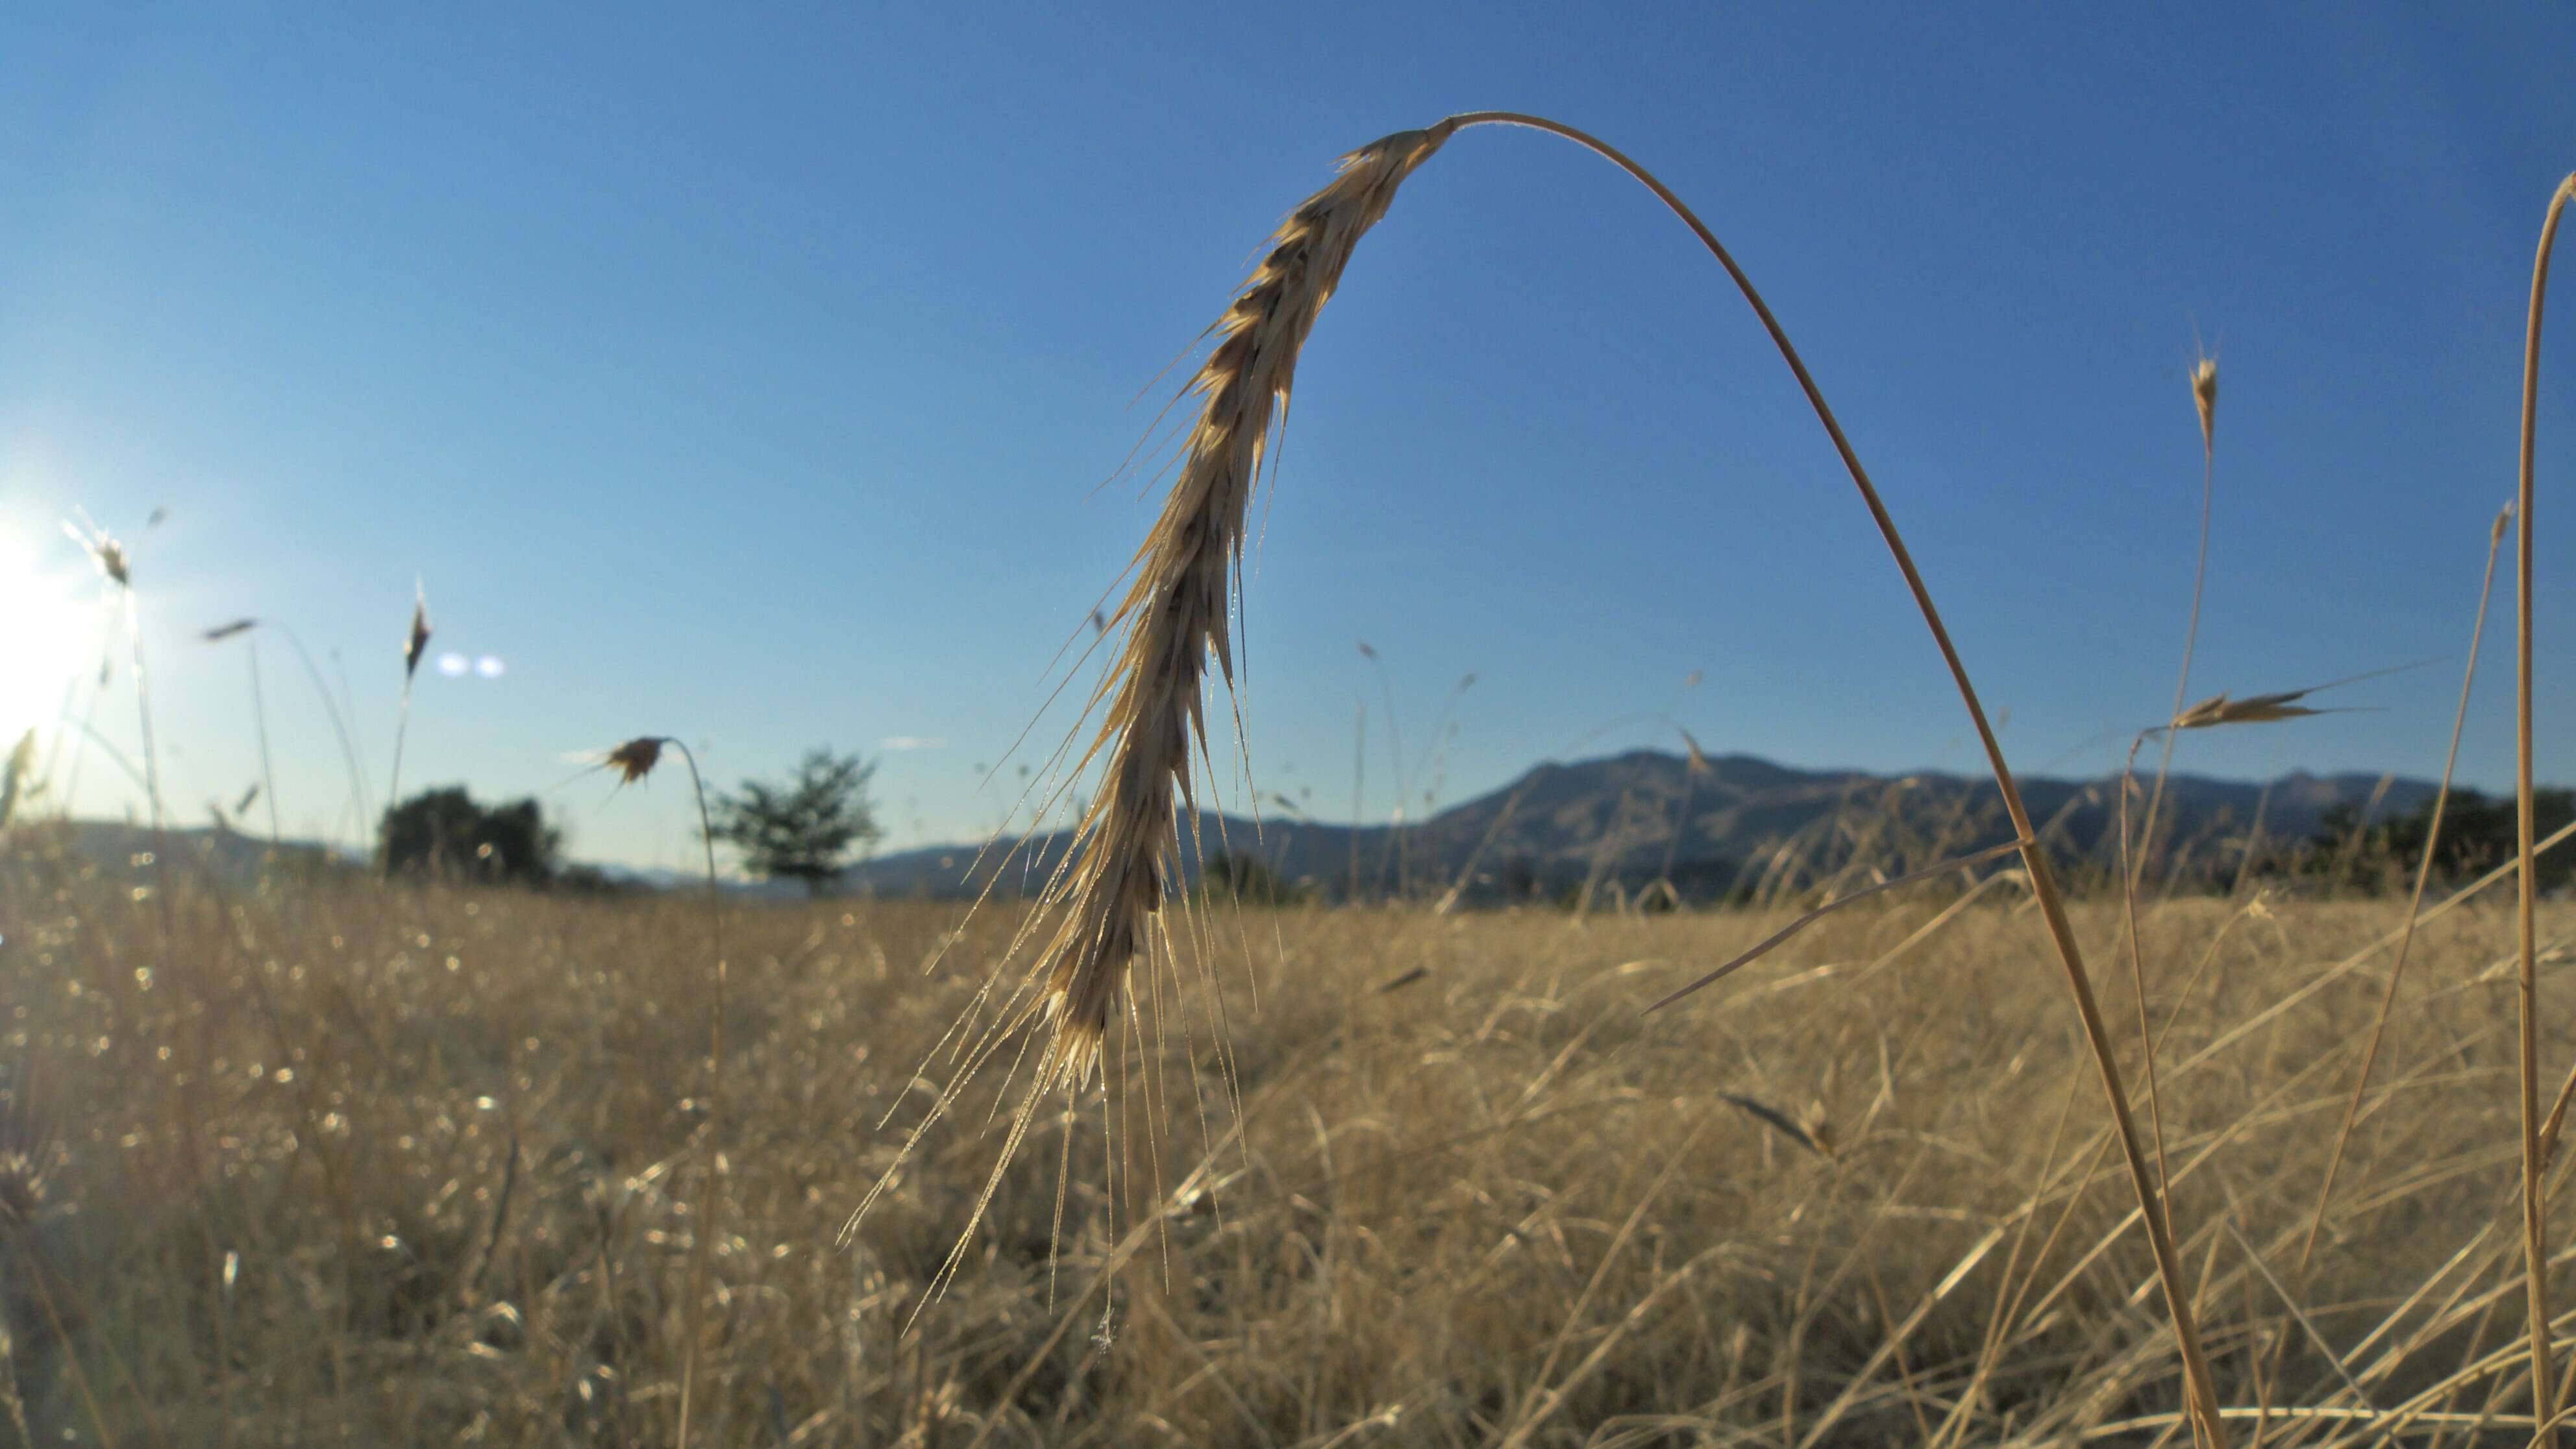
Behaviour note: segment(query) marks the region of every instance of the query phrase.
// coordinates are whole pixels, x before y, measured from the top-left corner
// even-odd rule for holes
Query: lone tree
[[[554,878],[562,834],[546,822],[538,802],[531,797],[488,808],[477,803],[462,786],[423,791],[387,811],[380,825],[379,848],[386,873],[422,874],[543,886]]]
[[[808,752],[791,780],[778,784],[746,780],[738,793],[720,795],[713,808],[713,838],[739,850],[749,871],[764,878],[800,880],[814,896],[845,871],[854,853],[866,851],[883,835],[865,792],[876,767],[855,754],[840,758],[824,747]]]

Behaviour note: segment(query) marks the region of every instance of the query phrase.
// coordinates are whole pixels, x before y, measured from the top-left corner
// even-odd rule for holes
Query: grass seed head
[[[1720,1097],[1806,1150],[1819,1156],[1830,1156],[1830,1150],[1826,1140],[1818,1131],[1825,1124],[1822,1103],[1815,1104],[1806,1115],[1807,1120],[1803,1121],[1788,1112],[1748,1095],[1734,1092],[1721,1092]]]
[[[2330,712],[2293,703],[2313,691],[2299,690],[2235,699],[2223,693],[2193,705],[2176,716],[2169,727],[2176,730],[2209,728],[2223,725],[2272,722],[2318,715]]]
[[[246,632],[256,627],[258,619],[245,617],[204,631],[201,635],[202,642],[219,642]]]
[[[81,526],[65,521],[63,530],[86,551],[103,576],[120,588],[130,588],[130,571],[128,557],[123,547],[115,538],[92,522],[85,531]]]
[[[404,653],[407,683],[415,674],[433,632],[426,612],[424,590],[416,583],[415,608],[407,635]]]
[[[1185,391],[1201,399],[1172,489],[1137,559],[1135,578],[1111,615],[1122,643],[1095,700],[1105,706],[1103,722],[1082,763],[1105,756],[1101,787],[1078,828],[1080,855],[1055,898],[1065,909],[1046,949],[1044,1014],[1051,1027],[1046,1070],[1070,1078],[1090,1071],[1130,965],[1146,947],[1169,885],[1179,878],[1178,808],[1193,801],[1191,741],[1206,755],[1203,685],[1210,663],[1232,685],[1228,608],[1243,549],[1247,510],[1304,341],[1362,237],[1384,214],[1400,184],[1447,139],[1446,126],[1391,135],[1343,157],[1337,178],[1292,211],[1228,311],[1211,329],[1214,345]]]
[[[1691,774],[1706,777],[1714,776],[1714,770],[1695,737],[1686,729],[1678,729],[1687,750],[1687,769]]]
[[[604,758],[604,765],[620,774],[620,785],[634,783],[647,777],[658,763],[663,744],[662,737],[637,737],[610,750]]]
[[[2191,373],[2191,385],[2194,400],[2204,438],[2205,449],[2214,448],[2214,416],[2218,393],[2218,375],[2216,358],[2204,356],[2198,360]]]

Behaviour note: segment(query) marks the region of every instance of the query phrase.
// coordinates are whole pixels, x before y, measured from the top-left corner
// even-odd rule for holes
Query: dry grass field
[[[847,899],[792,908],[680,893],[605,900],[293,871],[235,884],[165,848],[110,870],[67,849],[59,817],[0,839],[0,1417],[23,1445],[1466,1445],[2520,1444],[2555,1435],[2576,1376],[2565,1200],[2563,947],[2576,913],[2536,899],[2531,532],[2540,318],[2564,183],[2545,217],[2526,341],[2515,563],[2519,866],[2425,911],[2401,981],[2402,898],[2170,894],[2154,848],[2174,733],[2296,720],[2325,685],[2190,700],[2200,573],[2174,698],[2135,829],[2122,782],[2118,859],[2072,896],[1904,538],[1786,331],[1714,233],[1652,174],[1601,139],[1544,117],[1484,110],[1369,142],[1293,211],[1207,338],[1167,437],[1171,490],[1096,630],[1106,642],[1088,712],[1035,789],[1082,796],[1069,846],[1029,908]],[[1700,239],[1804,393],[1905,585],[1985,757],[2011,839],[1836,914],[1707,991],[1656,1005],[1797,919],[1782,910],[1446,913],[1422,903],[1264,910],[1192,901],[1178,840],[1234,670],[1249,510],[1276,443],[1302,346],[1365,235],[1453,134],[1488,125],[1547,132],[1629,172]],[[128,557],[96,529],[81,534],[125,623],[154,839],[165,821]],[[2203,451],[2202,565],[2217,458],[2215,362],[2190,374]],[[678,740],[648,735],[602,761],[632,783]],[[403,699],[431,634],[414,609]]]
[[[1400,908],[1208,913],[1223,1033],[1203,1002],[1165,1003],[1159,1041],[1111,1032],[1111,1085],[1162,1073],[1168,1113],[1092,1085],[1042,1111],[944,1293],[927,1292],[998,1155],[999,1067],[976,1078],[952,1119],[917,1130],[937,1079],[916,1074],[1007,943],[1012,910],[860,901],[726,908],[730,987],[722,1205],[700,1333],[695,1443],[711,1445],[1624,1445],[2177,1442],[2188,1436],[2177,1353],[2099,1088],[2038,913],[2010,882],[1965,901],[1941,885],[1833,916],[1722,985],[1651,1016],[1641,1007],[1781,923],[1764,913],[1442,915]],[[705,901],[689,894],[597,902],[502,891],[316,884],[228,890],[165,860],[166,894],[52,853],[45,828],[21,829],[0,872],[0,1059],[11,1097],[0,1127],[0,1251],[8,1260],[5,1438],[33,1445],[622,1445],[672,1442],[685,1340],[714,963]],[[2175,1219],[2230,1433],[2275,1444],[2528,1441],[2519,1247],[2511,882],[2422,926],[2389,1046],[2309,1267],[2299,1250],[2403,913],[2391,901],[2150,900],[2142,929]],[[2134,1084],[2139,1047],[2115,901],[2073,910]],[[850,1248],[835,1246],[844,1218],[918,1139]],[[2576,1060],[2576,1041],[2550,1024],[2543,1055]],[[2544,906],[2544,942],[2576,923]],[[2560,1198],[2550,1242],[2576,1242]]]

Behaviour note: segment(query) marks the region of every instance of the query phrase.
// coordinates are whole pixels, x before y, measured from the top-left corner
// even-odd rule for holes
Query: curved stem
[[[158,781],[157,758],[149,699],[149,684],[140,640],[139,619],[134,593],[129,584],[119,587],[125,612],[131,670],[136,689],[141,749],[152,823],[156,836],[164,827],[165,813]]]
[[[1713,232],[1665,184],[1613,146],[1574,127],[1520,112],[1484,111],[1451,116],[1433,130],[1451,132],[1480,124],[1510,124],[1549,132],[1594,151],[1644,184],[1695,233],[1729,275],[1766,330],[1832,442],[1903,577],[1949,671],[1987,757],[2023,855],[2035,895],[2064,971],[2114,1119],[2134,1192],[2140,1204],[2187,1377],[2193,1417],[2208,1442],[2223,1449],[2227,1442],[2212,1381],[2194,1320],[2191,1293],[2163,1209],[2162,1198],[2134,1122],[2108,1034],[2062,896],[2037,840],[2029,813],[1977,693],[1899,531],[1824,396],[1770,308]]]
[[[686,1447],[692,1414],[705,1282],[721,1206],[720,1171],[723,1148],[721,1102],[725,1063],[728,974],[721,902],[713,852],[712,827],[701,776],[693,754],[681,740],[665,736],[658,741],[677,750],[688,767],[702,828],[710,925],[715,956],[714,995],[710,1025],[710,1069],[707,1102],[706,1161],[700,1182],[690,1263],[687,1314],[687,1340],[684,1347],[677,1444]]]
[[[262,785],[267,801],[267,811],[271,824],[271,846],[276,847],[282,839],[268,732],[265,720],[264,695],[259,672],[255,638],[245,641],[262,771]]]
[[[2186,705],[2205,590],[2205,579],[2211,529],[2214,474],[2214,433],[2204,432],[2204,491],[2193,593],[2180,671],[2170,719],[2180,717]],[[2144,818],[2144,825],[2133,870],[2126,875],[2127,887],[2133,894],[2152,858],[2153,840],[2159,821],[2161,798],[2166,791],[2177,731],[2169,729],[2164,732],[2156,778]],[[2179,858],[2172,875],[2179,876]]]
[[[2156,1059],[2156,1035],[2151,1028],[2144,975],[2142,942],[2137,909],[2137,872],[2144,869],[2129,860],[2129,806],[2137,757],[2147,737],[2143,732],[2134,739],[2120,778],[2118,820],[2125,944],[2131,970],[2158,1183],[2163,1193],[2167,1233],[2171,1233],[2170,1196],[2171,1183],[2161,1111],[2161,1098]],[[2145,837],[2153,835],[2153,804],[2151,800]],[[2169,759],[2173,729],[2162,730]]]
[[[145,776],[121,750],[86,719],[69,722],[70,729],[81,737],[84,742],[94,744],[120,769],[137,789],[149,794],[150,788]],[[69,798],[66,794],[66,812]]]
[[[2517,574],[2517,810],[2518,822],[2519,1038],[2518,1069],[2522,1134],[2523,1218],[2535,1420],[2545,1421],[2556,1411],[2547,1302],[2547,1265],[2542,1170],[2545,1155],[2538,1092],[2537,1041],[2535,827],[2533,769],[2533,659],[2534,465],[2539,354],[2548,272],[2558,224],[2569,201],[2576,196],[2576,173],[2559,185],[2548,207],[2538,243],[2527,320],[2519,436]]]
[[[2297,1263],[2296,1274],[2305,1276],[2380,1051],[2403,975],[2437,851],[2480,654],[2500,546],[2510,509],[2495,521],[2468,652],[2468,658],[2442,777],[2428,821],[2426,836],[2394,960],[2330,1156]]]
[[[397,727],[394,737],[391,773],[386,811],[388,819],[401,805],[399,789],[413,678],[407,673],[399,698]],[[389,879],[392,865],[389,836],[383,844],[384,856],[381,873],[383,878]]]
[[[373,827],[356,751],[342,713],[309,651],[292,628],[277,620],[263,619],[260,627],[278,630],[295,651],[320,699],[337,737],[349,778],[352,804],[358,815],[357,832],[361,845]]]

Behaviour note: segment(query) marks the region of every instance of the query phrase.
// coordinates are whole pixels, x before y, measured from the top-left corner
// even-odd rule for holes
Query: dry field
[[[1111,1033],[1112,1084],[1167,1073],[1166,1120],[1097,1086],[1041,1114],[943,1295],[926,1293],[998,1155],[998,1066],[970,1086],[963,1115],[915,1134],[933,1089],[916,1071],[1003,952],[1013,913],[904,902],[732,907],[723,1189],[691,1440],[705,1445],[2165,1443],[2188,1436],[2177,1353],[2100,1091],[2039,916],[2010,883],[1963,903],[1942,887],[1837,915],[1718,987],[1651,1016],[1646,1002],[1764,935],[1780,917],[1340,910],[1211,914],[1226,1032],[1168,1001],[1159,1044]],[[173,867],[164,896],[49,855],[39,827],[0,862],[0,1054],[14,1096],[0,1143],[9,1428],[27,1444],[657,1444],[676,1430],[713,977],[706,905],[691,895],[594,902],[494,891],[308,885],[228,892]],[[2309,1268],[2299,1250],[2403,910],[2389,901],[2151,901],[2143,932],[2175,1216],[2230,1431],[2276,1443],[2528,1441],[2518,1210],[2511,883],[2421,928],[2391,1040]],[[2114,905],[2073,911],[2134,1084],[2139,1030]],[[847,1250],[841,1223],[916,1134],[919,1145]],[[2576,922],[2545,906],[2544,941]],[[2553,1025],[2546,1059],[2576,1059]]]
[[[2200,575],[2175,688],[2143,814],[2097,900],[2071,899],[1898,526],[1780,323],[1711,230],[1642,165],[1562,122],[1494,110],[1381,137],[1291,212],[1217,324],[1165,439],[1172,488],[1098,630],[1109,642],[1088,714],[1046,772],[1059,791],[1090,782],[1072,848],[1035,910],[857,902],[785,910],[678,895],[622,902],[306,879],[237,889],[170,857],[107,874],[69,859],[38,825],[0,844],[0,1329],[0,1415],[24,1444],[1668,1445],[2533,1443],[2576,1387],[2558,1188],[2569,1170],[2543,1074],[2571,1059],[2557,941],[2576,919],[2519,886],[2425,914],[2406,978],[2393,976],[2407,908],[2373,900],[2165,899],[2153,843],[2174,733],[2295,720],[2320,686],[2189,701]],[[1696,234],[1798,381],[1906,586],[1989,763],[2013,842],[1839,915],[1674,1010],[1645,1009],[1789,920],[1761,913],[1445,915],[1429,909],[1180,910],[1179,819],[1231,684],[1247,521],[1310,328],[1402,183],[1459,132],[1493,125],[1552,133],[1629,172]],[[2532,531],[2539,342],[2548,257],[2574,176],[2545,213],[2525,342],[2515,567],[2520,869],[2534,882]],[[2203,452],[2202,565],[2216,468],[2217,370],[2190,375]],[[95,529],[87,545],[135,641],[137,602],[123,546]],[[144,792],[163,819],[139,645],[131,645]],[[636,780],[675,739],[639,737],[603,762]],[[2008,850],[2018,866],[1969,887],[1964,869]],[[406,681],[431,633],[414,610]]]

